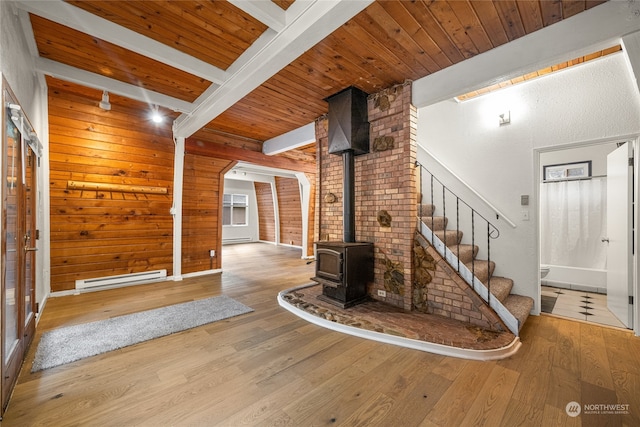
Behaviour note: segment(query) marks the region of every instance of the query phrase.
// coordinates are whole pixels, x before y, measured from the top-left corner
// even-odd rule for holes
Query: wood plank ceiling
[[[252,149],[260,149],[262,142],[307,124],[328,112],[325,98],[353,84],[369,94],[409,80],[415,80],[580,13],[604,1],[474,0],[411,1],[375,1],[294,60],[282,68],[220,114],[212,118],[201,132],[238,136],[238,140],[253,141]],[[270,29],[266,24],[227,1],[182,0],[124,1],[71,0],[67,3],[227,72]],[[198,105],[198,99],[214,82],[86,33],[80,29],[54,22],[28,10],[39,57]],[[304,147],[284,155],[303,160],[313,160],[313,149]],[[272,2],[283,11],[292,7],[293,1],[280,0]]]

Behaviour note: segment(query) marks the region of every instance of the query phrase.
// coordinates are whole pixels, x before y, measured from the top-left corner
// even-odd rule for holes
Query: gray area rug
[[[75,361],[92,356],[202,325],[253,311],[254,310],[227,296],[219,296],[155,309],[94,322],[65,327],[46,332],[42,336],[38,345],[31,371],[35,372]]]

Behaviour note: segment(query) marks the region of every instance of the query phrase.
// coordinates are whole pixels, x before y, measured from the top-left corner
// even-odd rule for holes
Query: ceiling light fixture
[[[107,111],[111,110],[111,105],[109,100],[109,96],[108,91],[104,90],[102,95],[102,99],[99,104],[99,107],[104,110]]]
[[[153,122],[158,124],[163,122],[164,118],[160,113],[157,105],[152,106],[151,119]]]

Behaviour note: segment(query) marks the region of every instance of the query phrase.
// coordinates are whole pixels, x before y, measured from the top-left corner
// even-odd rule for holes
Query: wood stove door
[[[317,248],[316,276],[325,278],[331,280],[342,282],[343,276],[344,254],[334,250],[323,248]]]

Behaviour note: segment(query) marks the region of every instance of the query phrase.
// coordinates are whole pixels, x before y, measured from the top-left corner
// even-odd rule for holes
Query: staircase
[[[447,217],[436,215],[435,205],[429,204],[422,204],[419,208],[422,224],[422,234],[463,278],[496,312],[515,335],[519,335],[519,332],[529,315],[534,303],[532,298],[511,293],[513,282],[510,278],[494,276],[495,261],[476,259],[479,249],[478,245],[462,244],[463,231],[447,229],[449,221]]]

